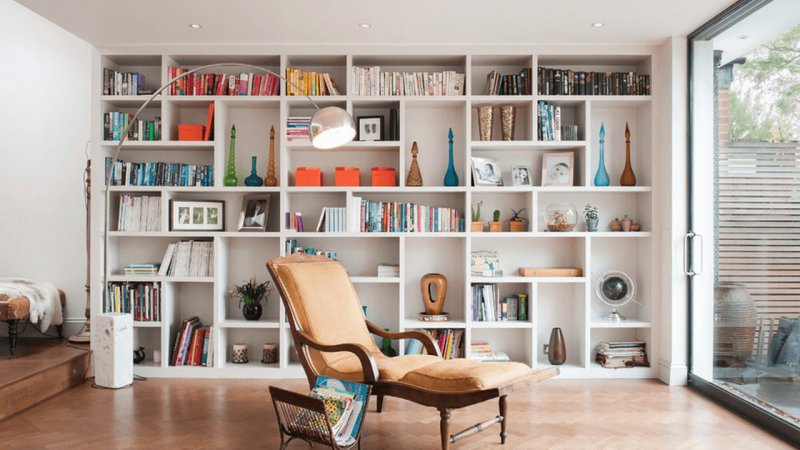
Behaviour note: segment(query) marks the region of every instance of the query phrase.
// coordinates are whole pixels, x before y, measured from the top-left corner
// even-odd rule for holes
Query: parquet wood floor
[[[306,391],[308,386],[301,380],[207,380],[151,379],[117,391],[92,389],[88,383],[64,393],[0,423],[0,447],[12,449],[207,449],[235,449],[278,448],[279,438],[267,387],[271,383],[293,390]],[[515,392],[509,399],[509,437],[506,446],[499,446],[498,425],[453,445],[455,449],[779,449],[791,447],[752,424],[686,388],[665,386],[655,381],[603,380],[555,380],[538,384],[525,392]],[[437,449],[439,440],[439,416],[437,411],[394,398],[387,398],[383,414],[375,414],[373,397],[365,428],[363,449]],[[493,401],[453,412],[453,429],[461,429],[497,414],[497,401]],[[308,449],[306,443],[294,442],[289,449]]]

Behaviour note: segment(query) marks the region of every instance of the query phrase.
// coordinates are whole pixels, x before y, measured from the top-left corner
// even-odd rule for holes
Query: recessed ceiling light
[[[193,29],[198,29],[202,28],[202,25],[198,24],[189,24],[189,27]]]
[[[591,26],[596,28],[603,27],[604,25],[604,23],[600,22],[595,22],[591,24]]]
[[[744,40],[749,38],[749,35],[740,35],[736,37],[739,38],[737,39]]]
[[[360,28],[365,29],[371,28],[371,25],[367,23],[360,23],[359,26]]]

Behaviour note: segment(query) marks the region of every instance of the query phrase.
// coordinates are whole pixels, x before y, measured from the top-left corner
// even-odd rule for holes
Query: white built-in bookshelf
[[[485,341],[514,360],[541,367],[550,365],[543,349],[553,327],[563,328],[568,360],[561,368],[564,377],[655,378],[659,350],[653,249],[657,231],[653,223],[654,137],[653,101],[650,96],[485,95],[486,75],[492,70],[511,74],[532,67],[534,93],[538,66],[578,70],[652,73],[652,54],[608,56],[579,54],[424,54],[408,56],[360,54],[295,55],[107,54],[101,57],[97,71],[93,194],[96,206],[104,194],[104,158],[113,154],[115,142],[103,141],[103,113],[113,111],[135,112],[148,96],[102,96],[102,67],[146,74],[146,87],[154,89],[167,80],[167,66],[195,67],[216,62],[242,62],[267,67],[283,75],[287,66],[332,73],[343,96],[314,97],[321,106],[336,105],[346,109],[353,117],[381,115],[388,130],[389,109],[398,109],[400,134],[397,141],[355,142],[333,150],[316,150],[308,143],[285,140],[287,117],[313,115],[313,106],[302,96],[274,96],[160,96],[144,113],[145,119],[161,116],[163,141],[125,143],[121,158],[125,161],[162,161],[214,165],[214,187],[151,187],[111,186],[108,281],[158,281],[163,290],[161,322],[134,322],[135,344],[145,347],[146,359],[134,372],[147,376],[204,377],[290,377],[302,375],[280,299],[274,291],[260,321],[245,321],[235,301],[229,299],[226,292],[249,279],[268,280],[266,261],[285,254],[286,240],[295,238],[300,246],[334,251],[348,272],[371,321],[392,331],[422,328],[463,328],[467,349],[470,342]],[[314,233],[323,206],[352,206],[352,196],[378,201],[407,201],[459,209],[467,220],[464,233]],[[448,97],[352,96],[352,66],[375,66],[397,71],[454,71],[466,74],[465,95]],[[214,277],[123,276],[125,264],[160,262],[168,244],[189,239],[213,241]],[[475,283],[498,283],[501,295],[526,292],[530,305],[528,321],[473,322],[470,286]],[[212,328],[214,367],[171,367],[168,362],[181,321],[193,315]],[[169,205],[172,200],[224,200],[224,231],[169,232]],[[594,295],[594,280],[608,269],[624,270],[636,280],[638,303],[620,310],[629,320],[611,324],[601,319],[608,310]],[[162,212],[161,231],[115,232],[118,201],[121,194],[160,196]],[[223,187],[231,125],[236,124],[236,162],[240,184],[250,172],[250,156],[258,156],[258,175],[266,176],[269,128],[275,125],[278,187]],[[645,340],[651,368],[603,369],[594,362],[594,346],[606,340]],[[545,232],[545,208],[553,202],[571,202],[580,213],[587,203],[600,209],[600,232],[587,232],[582,218],[575,232]],[[517,106],[515,141],[479,141],[477,107],[481,105]],[[452,320],[445,323],[421,323],[420,277],[432,272],[445,274],[449,284],[445,308]],[[546,100],[561,107],[563,122],[577,124],[580,141],[537,141],[537,101]],[[470,232],[470,205],[482,201],[482,221],[487,222],[496,208],[507,221],[511,209],[526,208],[527,232]],[[544,153],[574,151],[575,171],[573,187],[541,187],[541,166]],[[237,227],[244,196],[257,193],[271,195],[271,208],[266,232],[238,232]],[[471,155],[498,159],[505,187],[471,187]],[[496,278],[470,276],[470,253],[476,250],[499,250],[504,276]],[[178,123],[205,123],[210,102],[216,104],[213,142],[177,141]],[[583,277],[543,278],[517,276],[518,267],[580,267]],[[608,188],[591,185],[598,162],[599,123],[605,123],[605,162],[612,182]],[[324,174],[323,187],[295,187],[295,168],[304,166],[320,167]],[[630,124],[632,160],[637,186],[618,186],[625,159],[625,122]],[[411,144],[417,141],[424,187],[405,187]],[[362,187],[334,187],[333,174],[336,166],[360,167]],[[396,168],[398,187],[370,187],[370,168],[377,166]],[[444,187],[449,128],[453,128],[455,164],[460,186]],[[641,224],[642,232],[610,232],[609,221],[627,214]],[[534,186],[511,186],[511,165],[531,166]],[[94,260],[93,311],[102,311],[102,264]],[[287,211],[302,212],[306,232],[287,231],[283,218]],[[279,364],[261,364],[262,343],[279,343]],[[231,363],[233,343],[249,344],[249,364]],[[377,278],[379,263],[400,264],[400,277]],[[95,226],[92,244],[102,249],[102,231]],[[500,138],[499,112],[495,110],[495,137]],[[214,72],[239,73],[240,69],[215,68]],[[404,342],[393,343],[402,354]]]

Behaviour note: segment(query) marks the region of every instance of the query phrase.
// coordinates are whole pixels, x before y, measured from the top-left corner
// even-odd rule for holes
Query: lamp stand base
[[[90,321],[87,320],[82,328],[79,332],[72,336],[68,338],[69,341],[75,343],[89,343],[91,339]]]
[[[603,317],[604,320],[614,322],[621,322],[625,320],[626,320],[625,317],[618,313],[616,310],[612,310],[611,312],[604,316]]]

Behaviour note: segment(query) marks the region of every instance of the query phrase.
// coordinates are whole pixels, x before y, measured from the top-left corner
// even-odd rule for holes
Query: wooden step
[[[15,358],[9,358],[8,339],[0,339],[0,421],[8,417],[62,392],[82,384],[85,380],[90,361],[89,345],[81,345],[76,348],[67,346],[63,340],[54,339],[19,338]]]

